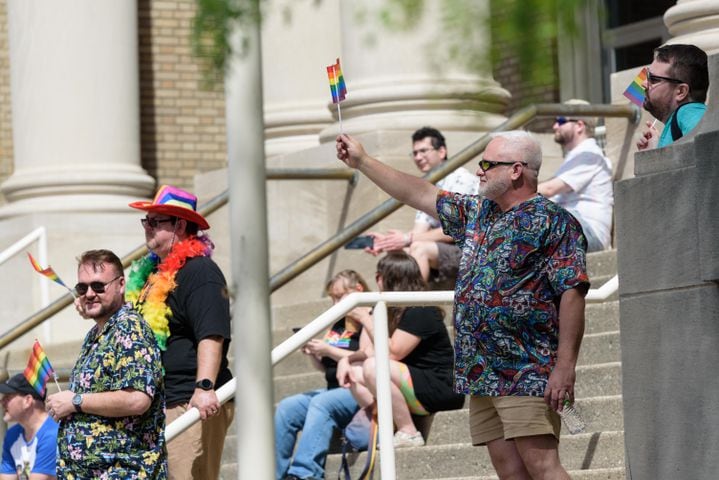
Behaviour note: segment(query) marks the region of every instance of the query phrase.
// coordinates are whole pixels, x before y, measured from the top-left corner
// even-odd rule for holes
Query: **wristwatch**
[[[209,379],[205,378],[200,380],[196,382],[195,386],[200,389],[208,391],[213,389],[214,387],[214,383]]]
[[[83,398],[81,394],[75,394],[72,399],[72,403],[75,408],[76,412],[82,412],[81,406],[83,401]]]

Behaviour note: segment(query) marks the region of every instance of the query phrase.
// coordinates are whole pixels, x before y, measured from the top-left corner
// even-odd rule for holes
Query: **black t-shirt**
[[[218,266],[209,257],[195,257],[187,260],[186,264],[175,275],[176,288],[168,295],[167,303],[172,311],[169,321],[170,333],[167,344],[167,349],[162,355],[165,377],[166,405],[172,406],[189,401],[195,391],[197,361],[197,347],[200,340],[212,336],[224,337],[223,353],[218,378],[213,380],[217,389],[232,378],[228,365],[227,356],[231,335],[231,325],[228,294],[225,279]]]
[[[359,349],[359,344],[360,330],[353,332],[346,330],[345,319],[343,318],[336,322],[327,333],[323,339],[327,343],[334,347],[355,351]],[[325,377],[328,389],[338,388],[339,384],[336,377],[337,367],[337,362],[329,357],[322,357],[320,360],[325,369]]]
[[[464,395],[455,393],[453,389],[453,376],[454,354],[447,330],[444,324],[441,311],[435,307],[409,307],[405,311],[396,328],[420,338],[420,342],[401,362],[405,363],[409,369],[416,397],[427,410],[431,412],[463,408],[464,400]]]

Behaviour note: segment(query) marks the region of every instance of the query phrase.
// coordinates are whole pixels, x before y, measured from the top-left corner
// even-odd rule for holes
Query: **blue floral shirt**
[[[127,303],[107,321],[100,333],[96,324],[88,333],[83,343],[80,356],[71,373],[70,388],[75,393],[92,393],[123,390],[129,388],[146,393],[152,397],[151,406],[143,415],[111,418],[82,413],[75,413],[61,422],[58,434],[58,478],[73,480],[84,479],[165,479],[167,475],[167,455],[164,435],[165,421],[164,388],[160,352],[150,328],[140,315]]]
[[[589,288],[585,264],[586,242],[580,225],[572,215],[556,204],[540,196],[527,200],[504,213],[495,202],[476,196],[439,191],[437,209],[445,233],[451,235],[462,251],[455,291],[454,317],[456,333],[455,342],[455,390],[460,393],[484,396],[543,396],[548,378],[555,363],[559,332],[558,313],[559,301],[563,292],[574,287]]]

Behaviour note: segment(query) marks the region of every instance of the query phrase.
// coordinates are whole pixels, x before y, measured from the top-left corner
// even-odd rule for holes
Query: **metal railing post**
[[[376,369],[376,395],[378,410],[379,442],[381,446],[380,457],[381,479],[395,480],[395,454],[393,444],[393,422],[392,403],[390,381],[389,340],[387,309],[387,304],[383,301],[379,301],[374,308],[374,338]]]

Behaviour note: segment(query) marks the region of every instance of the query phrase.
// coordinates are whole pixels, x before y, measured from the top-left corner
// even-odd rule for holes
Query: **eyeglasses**
[[[499,165],[514,165],[515,163],[519,163],[526,166],[528,165],[527,162],[517,161],[509,162],[495,161],[484,159],[478,162],[479,168],[484,172],[485,172]]]
[[[174,222],[175,218],[158,219],[156,218],[145,217],[140,220],[143,227],[147,228],[148,226],[153,229],[158,227],[161,223]]]
[[[662,81],[666,81],[677,84],[686,83],[681,80],[673,78],[661,76],[653,74],[647,69],[646,72],[646,76],[648,84],[654,85]]]
[[[562,116],[560,116],[555,118],[555,123],[561,126],[569,122],[578,122],[578,120]]]
[[[415,150],[413,150],[410,155],[411,159],[417,156],[418,155],[424,155],[429,152],[437,149],[433,147],[426,147]]]
[[[96,281],[88,283],[77,283],[74,288],[77,294],[81,296],[85,295],[88,291],[88,289],[92,289],[96,294],[100,294],[105,292],[106,286],[118,279],[123,277],[123,275],[120,275],[107,282],[102,282]]]

